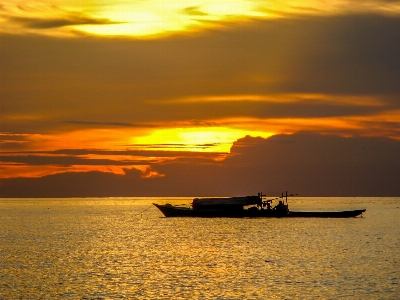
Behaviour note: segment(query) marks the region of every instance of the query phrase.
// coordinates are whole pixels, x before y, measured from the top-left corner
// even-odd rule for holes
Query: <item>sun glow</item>
[[[111,7],[100,7],[97,13],[98,16],[113,22],[113,24],[91,25],[85,24],[74,26],[77,30],[96,35],[123,36],[131,36],[142,37],[156,35],[160,35],[171,32],[194,30],[200,27],[217,26],[208,21],[222,21],[229,19],[240,17],[248,17],[257,15],[254,4],[246,1],[210,1],[205,0],[201,1],[147,1],[127,4],[123,2],[117,3]]]
[[[4,26],[0,31],[8,31],[17,32],[21,30],[53,35],[74,35],[78,32],[94,35],[105,36],[125,36],[140,37],[164,35],[172,32],[191,31],[218,26],[218,22],[256,17],[265,17],[266,14],[259,10],[260,1],[234,0],[202,0],[158,1],[154,0],[134,1],[115,1],[111,4],[104,1],[83,1],[69,0],[65,1],[53,0],[42,1],[34,0],[27,4],[19,1],[5,0],[3,13],[0,12],[0,20],[11,20],[7,22],[2,22]]]
[[[0,32],[15,33],[25,32],[59,36],[75,36],[81,33],[100,36],[126,36],[143,38],[148,37],[155,37],[176,32],[191,32],[220,26],[229,21],[242,22],[256,18],[264,19],[269,18],[279,18],[288,14],[323,14],[327,15],[338,14],[345,12],[372,12],[393,15],[400,15],[400,7],[396,1],[389,3],[382,4],[382,1],[367,1],[356,5],[351,1],[336,0],[327,2],[314,0],[306,1],[296,1],[292,0],[280,1],[248,0],[194,0],[160,1],[156,0],[126,1],[118,0],[111,2],[90,0],[86,1],[68,0],[34,0],[26,2],[19,0],[3,0],[0,8]]]
[[[179,128],[163,129],[155,131],[145,136],[133,138],[131,142],[134,144],[140,144],[147,147],[166,150],[183,151],[208,152],[223,152],[228,153],[233,143],[238,139],[248,135],[266,137],[273,135],[272,133],[257,131],[249,131],[238,129],[234,129],[223,127],[201,127],[197,128]]]

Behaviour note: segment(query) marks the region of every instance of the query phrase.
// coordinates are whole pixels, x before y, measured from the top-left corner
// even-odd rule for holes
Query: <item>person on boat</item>
[[[266,202],[267,210],[271,210],[271,201],[268,201]]]
[[[263,208],[262,193],[258,193],[258,198],[256,206],[257,204],[257,208],[262,210]]]
[[[278,211],[282,211],[286,210],[285,206],[282,201],[279,201],[278,206],[277,204],[274,208],[274,210]]]

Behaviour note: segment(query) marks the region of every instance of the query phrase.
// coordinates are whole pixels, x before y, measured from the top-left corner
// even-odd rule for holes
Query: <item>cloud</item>
[[[180,163],[196,164],[201,163],[211,163],[216,160],[221,160],[221,154],[212,152],[206,153],[179,151],[171,151],[172,149],[184,150],[187,145],[136,145],[128,150],[74,149],[61,149],[53,151],[36,151],[17,148],[12,150],[2,146],[3,152],[0,156],[0,166],[1,174],[0,178],[16,178],[21,177],[34,178],[69,172],[79,173],[80,172],[97,171],[109,173],[113,173],[117,175],[125,174],[126,170],[133,169],[141,171],[144,178],[151,178],[159,176],[164,176],[156,171],[152,167],[160,164],[166,161],[176,161]],[[170,151],[160,150],[167,147]],[[198,147],[209,147],[205,146],[198,145]],[[147,148],[154,150],[143,150]]]
[[[140,127],[145,128],[158,127],[161,125],[143,124],[134,123],[114,122],[104,122],[88,121],[73,120],[69,121],[64,122],[68,124],[80,125],[84,125],[96,127]]]
[[[106,18],[96,18],[87,16],[83,14],[73,13],[65,16],[53,18],[21,17],[12,16],[8,17],[9,21],[20,24],[26,28],[37,29],[43,29],[56,28],[68,26],[81,25],[102,25],[117,24],[121,24],[121,22],[112,21]]]
[[[96,159],[95,157],[87,158],[83,158],[71,156],[59,156],[37,155],[23,155],[19,154],[18,156],[12,155],[4,155],[0,156],[0,161],[4,163],[22,164],[35,165],[43,165],[41,166],[50,165],[68,166],[77,165],[108,165],[129,166],[137,164],[142,165],[144,160],[135,160],[123,161],[108,159]],[[150,163],[150,160],[146,160],[146,163]]]
[[[198,119],[220,118],[238,115],[260,117],[260,103],[243,100],[246,104],[234,103],[203,103],[182,105],[158,106],[166,101],[178,99],[233,95],[319,94],[348,96],[355,95],[373,95],[391,104],[390,109],[399,108],[400,66],[400,19],[374,15],[352,15],[348,16],[288,20],[256,21],[242,25],[236,25],[193,36],[178,36],[156,40],[92,39],[70,39],[66,40],[37,37],[2,36],[2,100],[2,114],[24,115],[51,114],[55,120],[76,120],[78,114],[84,114],[87,121],[133,123]],[[304,115],[304,110],[299,108],[299,103],[285,104],[279,111],[267,102],[263,105],[283,116],[286,111],[291,118],[296,110]],[[308,108],[316,108],[314,115],[319,111],[325,116],[328,112],[314,103],[310,103]],[[360,113],[371,113],[369,108],[360,108]],[[343,107],[337,110],[339,115],[346,113]],[[57,124],[43,118],[53,128]],[[354,107],[348,106],[349,113],[354,114]],[[269,111],[261,106],[261,111]],[[378,113],[382,107],[376,107]],[[243,110],[244,104],[249,109]]]
[[[1,179],[0,194],[3,197],[21,197],[25,196],[38,197],[91,196],[195,196],[238,195],[255,194],[260,191],[270,195],[278,195],[285,190],[305,196],[400,196],[400,189],[398,183],[400,179],[400,141],[383,138],[369,138],[363,137],[345,138],[337,136],[302,133],[291,135],[278,135],[267,139],[246,137],[235,142],[228,157],[221,161],[199,161],[193,160],[189,163],[180,161],[166,162],[154,166],[144,174],[151,178],[145,178],[139,170],[126,169],[124,175],[98,172],[67,173],[35,178]]]
[[[347,138],[331,135],[322,135],[306,133],[299,133],[292,135],[277,135],[267,139],[246,137],[234,143],[229,156],[218,166],[203,165],[198,167],[188,166],[176,169],[171,165],[157,168],[167,176],[174,176],[170,183],[176,181],[187,182],[183,185],[192,190],[192,195],[202,194],[202,190],[209,195],[230,195],[251,194],[261,190],[268,194],[278,194],[282,191],[287,190],[306,196],[396,196],[400,194],[398,183],[400,179],[400,160],[398,154],[400,150],[400,141],[383,138],[367,138],[361,137]],[[185,189],[186,194],[190,196],[190,191]]]
[[[25,151],[13,152],[6,152],[0,155],[0,162],[7,164],[19,164],[43,166],[50,165],[66,166],[79,165],[110,165],[117,166],[148,165],[157,164],[165,160],[180,160],[184,159],[187,162],[192,159],[194,161],[208,160],[213,161],[218,155],[218,153],[201,153],[191,152],[151,150],[152,151],[138,150],[112,151],[89,149],[60,149],[62,150],[51,151],[23,152]],[[185,145],[178,146],[176,148],[183,148]],[[163,145],[163,147],[172,146],[176,145]],[[146,148],[146,145],[143,145],[139,148]]]
[[[257,20],[243,24],[236,24],[189,36],[181,35],[155,40],[82,38],[68,39],[33,36],[0,35],[0,42],[2,46],[0,79],[1,119],[0,131],[4,132],[32,134],[19,140],[8,139],[2,143],[2,149],[27,150],[31,147],[35,149],[49,145],[50,140],[58,136],[57,145],[42,150],[66,148],[61,143],[68,142],[72,148],[101,148],[106,140],[114,145],[130,147],[134,138],[162,128],[185,128],[202,124],[213,124],[237,129],[256,130],[277,133],[291,133],[301,130],[346,135],[387,136],[399,139],[400,133],[400,56],[400,22],[398,18],[379,15],[343,15],[327,17],[298,17],[293,19]],[[101,139],[82,141],[84,136],[95,138],[103,128],[109,134]],[[125,137],[117,140],[124,130]]]
[[[191,7],[187,7],[181,10],[182,13],[187,15],[194,16],[207,16],[208,14],[202,11],[199,6],[189,6]]]
[[[102,154],[93,149],[111,148],[136,150],[140,147],[149,150],[148,145],[133,145],[133,140],[159,129],[215,126],[280,133],[291,133],[303,130],[347,136],[385,136],[400,139],[400,19],[394,15],[344,14],[325,16],[296,15],[274,20],[249,20],[245,23],[224,23],[219,27],[191,35],[179,34],[152,40],[113,38],[52,38],[43,36],[1,34],[0,111],[0,131],[8,133],[0,136],[3,162],[9,165],[45,167],[58,164],[66,171],[68,166],[85,181],[95,178],[120,182],[121,191],[110,188],[117,195],[144,194],[150,190],[161,195],[176,191],[184,195],[204,193],[200,188],[207,187],[207,193],[251,193],[260,186],[266,191],[289,188],[304,194],[333,194],[335,184],[338,194],[395,194],[394,178],[398,175],[387,162],[373,164],[376,158],[369,156],[371,163],[357,166],[349,159],[348,165],[332,152],[326,154],[339,162],[336,166],[322,159],[324,168],[305,159],[279,165],[279,161],[289,161],[296,154],[284,149],[271,151],[274,139],[262,140],[245,139],[255,147],[236,143],[230,156],[223,161],[213,156],[156,151],[115,153],[116,156],[137,155],[137,160],[130,159],[134,167],[144,162],[153,168],[145,174],[158,178],[141,178],[143,170],[129,170],[132,165],[108,153]],[[28,27],[43,29],[75,23],[108,21],[103,19],[88,20],[84,15],[67,15],[66,17],[45,19],[23,18],[14,20]],[[310,145],[321,148],[317,136],[295,140],[296,135],[288,139],[306,159],[308,154],[298,150]],[[375,157],[385,157],[391,146],[398,151],[397,143],[382,139],[382,147]],[[51,181],[61,185],[57,178],[67,178],[71,175],[59,175],[34,179],[36,183]],[[3,181],[4,193],[10,195],[18,179]],[[276,155],[288,152],[285,157],[278,156],[275,163],[262,155],[264,151]],[[252,151],[260,152],[260,162],[250,162]],[[361,138],[345,140],[338,137],[335,142],[356,141],[368,148]],[[266,172],[271,174],[270,185],[262,185]],[[53,151],[63,151],[70,152],[71,157],[63,158]],[[332,137],[324,141],[339,153],[344,152],[331,143]],[[87,163],[97,172],[83,172],[83,166]],[[160,140],[156,146],[159,150],[171,143]],[[191,14],[199,13],[194,6],[185,12]],[[101,174],[104,166],[109,166],[109,174]],[[21,179],[21,184],[31,185],[30,179]],[[87,151],[87,157],[79,157],[79,151]],[[127,185],[127,177],[135,184],[134,188]],[[199,141],[197,147],[213,146]],[[398,166],[396,158],[390,156],[394,166]],[[350,183],[354,181],[354,191],[350,191]],[[318,157],[312,148],[306,150]],[[174,144],[180,149],[186,145]],[[147,159],[156,156],[156,160]]]

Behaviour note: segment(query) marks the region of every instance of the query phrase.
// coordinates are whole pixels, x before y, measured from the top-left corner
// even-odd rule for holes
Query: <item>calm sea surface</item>
[[[191,198],[72,198],[68,199],[0,199],[0,299],[288,299],[400,299],[400,198],[296,198],[288,200],[291,210],[335,210],[367,208],[362,218],[338,219],[212,219],[166,218],[153,206],[151,202],[181,204],[190,202]]]

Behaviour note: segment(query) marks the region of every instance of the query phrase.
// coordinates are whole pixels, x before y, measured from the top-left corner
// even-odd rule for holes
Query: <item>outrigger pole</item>
[[[299,195],[297,194],[292,194],[288,195],[288,194],[287,190],[285,194],[286,206],[288,203],[288,196],[294,196]],[[282,192],[282,199],[284,197]]]

